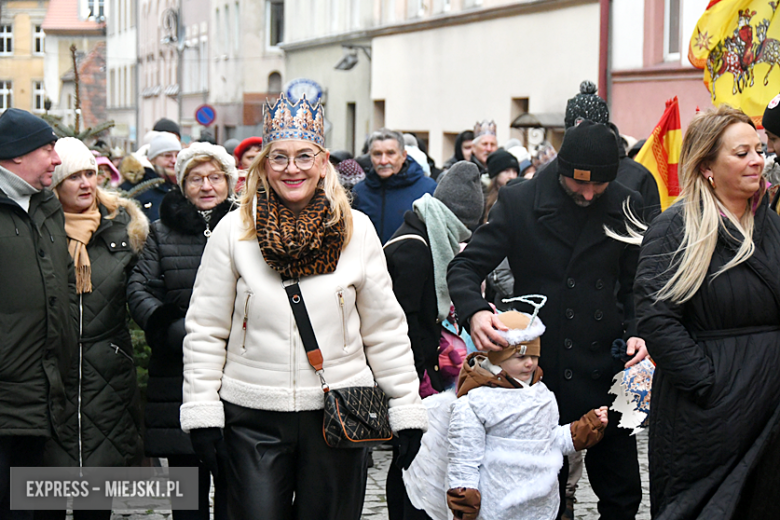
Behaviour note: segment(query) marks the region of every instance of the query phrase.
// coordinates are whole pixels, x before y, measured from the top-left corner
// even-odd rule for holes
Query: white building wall
[[[643,67],[644,32],[644,21],[645,0],[612,0],[611,31],[611,41],[616,44],[611,45],[611,70],[624,70],[639,69]]]
[[[116,123],[109,133],[119,146],[130,147],[137,142],[137,118],[136,114],[138,86],[135,77],[138,71],[133,72],[137,62],[137,38],[135,4],[134,0],[106,1],[107,30],[106,35],[107,97],[108,117]]]
[[[440,165],[444,159],[444,132],[456,133],[472,127],[477,120],[494,119],[497,124],[499,144],[509,139],[512,113],[512,98],[528,98],[530,113],[564,113],[567,99],[577,93],[579,83],[585,79],[597,80],[599,48],[599,4],[594,3],[560,9],[524,14],[466,24],[374,38],[370,98],[385,101],[385,126],[395,129],[429,132],[429,153]]]

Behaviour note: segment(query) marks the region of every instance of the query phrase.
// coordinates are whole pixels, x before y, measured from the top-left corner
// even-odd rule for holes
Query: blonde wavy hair
[[[716,109],[697,115],[691,122],[684,137],[680,159],[681,200],[684,225],[683,240],[673,255],[671,268],[676,271],[656,295],[656,300],[669,300],[681,304],[692,298],[704,282],[717,244],[719,227],[723,226],[720,215],[724,215],[742,235],[740,246],[734,257],[713,275],[713,279],[728,270],[746,261],[755,251],[753,239],[754,217],[746,199],[747,210],[739,219],[717,197],[714,190],[702,173],[702,169],[715,161],[721,149],[723,133],[732,125],[742,122],[756,128],[750,117],[740,110],[724,105]]]
[[[256,239],[256,227],[254,217],[254,205],[255,195],[267,197],[270,190],[264,166],[264,162],[271,148],[271,142],[255,157],[247,172],[245,187],[239,199],[241,220],[247,229],[246,233],[242,236],[242,240]],[[325,159],[326,176],[319,182],[331,207],[332,213],[331,217],[325,224],[326,228],[337,224],[343,217],[345,225],[343,249],[347,246],[352,236],[353,229],[352,214],[348,195],[340,184],[338,174],[333,166],[329,161]],[[315,145],[322,152],[326,151],[321,147]],[[262,186],[262,191],[258,192],[259,186]]]

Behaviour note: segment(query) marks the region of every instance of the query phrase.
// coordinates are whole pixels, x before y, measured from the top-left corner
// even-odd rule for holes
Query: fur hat
[[[147,153],[147,158],[151,161],[156,157],[164,153],[176,151],[177,152],[181,151],[181,144],[178,139],[174,134],[167,132],[162,132],[153,138],[149,146]]]
[[[14,108],[9,108],[0,115],[0,159],[11,159],[22,156],[46,145],[53,143],[58,139],[51,126],[42,119],[26,111]]]
[[[57,186],[66,178],[75,173],[86,170],[94,171],[97,175],[98,169],[96,158],[86,145],[79,139],[72,137],[66,137],[58,140],[55,144],[54,148],[62,161],[60,165],[56,166],[52,176],[51,190]]]
[[[609,120],[609,111],[607,103],[600,97],[596,95],[597,91],[596,85],[592,81],[585,80],[580,85],[580,93],[568,100],[566,108],[564,124],[566,129],[574,127],[577,119],[582,119],[600,123],[607,123]]]
[[[520,167],[517,158],[511,153],[503,149],[499,149],[491,153],[487,158],[488,175],[492,179],[498,176],[502,172],[507,169],[513,168],[519,175]]]
[[[777,94],[768,104],[763,114],[762,125],[766,131],[768,131],[777,136],[780,136],[780,94]]]
[[[144,176],[145,173],[144,166],[140,160],[134,154],[128,154],[122,161],[120,165],[120,173],[124,180],[128,181],[133,184],[137,184]]]
[[[566,130],[563,142],[557,156],[559,174],[568,177],[587,182],[609,182],[614,181],[617,175],[619,160],[617,137],[608,124],[596,123],[585,119],[581,123]]]
[[[498,365],[510,358],[518,352],[522,355],[531,355],[540,356],[541,352],[540,343],[540,337],[545,331],[545,327],[541,320],[538,316],[534,317],[528,314],[517,311],[508,311],[497,315],[503,324],[508,327],[509,331],[497,331],[508,341],[509,346],[500,351],[489,351],[488,356],[489,361],[494,365]]]
[[[175,169],[177,182],[181,189],[184,190],[183,183],[185,179],[185,173],[190,162],[197,157],[209,157],[217,161],[227,176],[229,184],[229,192],[233,194],[238,175],[234,158],[228,154],[224,147],[205,142],[197,142],[192,144],[178,154]]]
[[[338,173],[340,184],[350,193],[354,186],[365,179],[365,173],[360,166],[355,160],[350,158],[339,162],[335,167]]]
[[[450,209],[466,227],[473,230],[478,225],[484,210],[484,198],[481,185],[479,170],[475,164],[467,161],[459,161],[452,166],[438,184],[433,195]]]

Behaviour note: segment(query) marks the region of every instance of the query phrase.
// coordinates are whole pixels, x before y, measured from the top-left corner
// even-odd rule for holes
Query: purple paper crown
[[[484,120],[484,121],[475,123],[474,132],[474,140],[483,135],[490,135],[497,136],[496,123],[493,121]]]
[[[324,117],[323,108],[319,102],[313,105],[308,101],[304,94],[296,103],[292,103],[281,93],[279,100],[271,106],[267,99],[264,108],[263,142],[264,146],[281,139],[295,139],[308,140],[324,148]]]

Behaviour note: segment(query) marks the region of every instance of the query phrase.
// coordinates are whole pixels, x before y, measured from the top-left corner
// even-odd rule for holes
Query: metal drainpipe
[[[609,53],[610,39],[610,10],[611,4],[610,0],[599,0],[600,14],[600,30],[599,55],[598,92],[601,97],[609,103],[610,86],[608,82]]]

